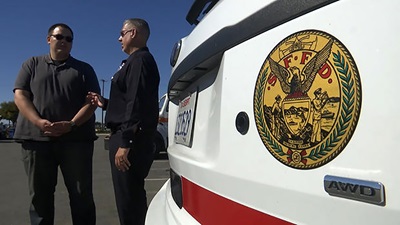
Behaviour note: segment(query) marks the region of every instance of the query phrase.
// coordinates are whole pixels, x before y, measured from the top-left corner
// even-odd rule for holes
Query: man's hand
[[[63,134],[59,132],[56,127],[53,126],[53,123],[45,119],[40,119],[36,121],[35,120],[35,125],[47,136],[59,136]]]
[[[104,106],[104,98],[100,95],[96,93],[92,92],[88,92],[87,96],[86,97],[86,101],[98,107],[103,108]]]
[[[34,123],[40,130],[45,132],[46,131],[51,131],[51,124],[53,124],[49,121],[45,119],[40,119],[34,122]]]
[[[44,134],[47,136],[57,137],[67,133],[71,131],[71,125],[70,121],[58,121],[60,122],[55,122],[45,126]]]
[[[120,147],[115,155],[115,164],[118,170],[122,171],[123,172],[127,171],[131,165],[131,164],[128,159],[128,155],[130,150],[129,148],[122,148]]]

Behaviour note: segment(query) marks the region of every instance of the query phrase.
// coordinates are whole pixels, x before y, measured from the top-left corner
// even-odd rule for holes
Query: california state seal
[[[282,163],[290,167],[300,169],[312,169],[326,164],[336,157],[346,146],[355,130],[358,121],[361,105],[361,86],[359,73],[354,60],[350,53],[342,43],[333,36],[325,32],[314,30],[305,30],[293,34],[281,41],[269,54],[261,67],[257,80],[254,95],[254,108],[255,120],[260,137],[270,153]]]

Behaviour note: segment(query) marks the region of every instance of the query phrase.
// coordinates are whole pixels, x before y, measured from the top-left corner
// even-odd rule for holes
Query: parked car
[[[306,225],[355,224],[372,225],[377,224],[400,225],[400,170],[398,144],[400,125],[397,119],[400,108],[397,95],[400,78],[397,74],[400,32],[396,25],[400,18],[400,1],[386,0],[377,1],[369,0],[247,0],[196,0],[186,17],[189,23],[195,25],[190,34],[177,42],[171,58],[172,72],[168,85],[169,109],[169,137],[168,153],[171,172],[170,178],[151,201],[147,214],[146,225],[184,225],[301,224]]]
[[[164,94],[159,100],[159,122],[157,128],[157,132],[155,138],[155,157],[158,158],[162,157],[162,155],[167,156],[168,138],[168,112],[169,102],[167,94]]]
[[[6,134],[5,129],[6,131],[6,126],[2,124],[0,124],[0,139],[5,139],[6,138]]]
[[[15,127],[8,127],[6,130],[6,138],[9,139],[13,139],[14,134],[15,130]]]
[[[8,126],[1,124],[0,125],[0,139],[13,139],[14,134],[15,130],[15,127],[13,126],[8,125]]]

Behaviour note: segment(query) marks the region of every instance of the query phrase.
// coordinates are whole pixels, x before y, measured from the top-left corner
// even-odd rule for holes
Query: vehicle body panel
[[[150,205],[146,224],[243,224],[238,216],[249,208],[254,213],[262,212],[263,216],[246,217],[251,224],[264,224],[262,219],[271,218],[278,220],[272,224],[398,224],[400,220],[400,178],[395,174],[399,169],[396,159],[400,158],[400,152],[396,150],[400,130],[396,115],[400,108],[397,102],[396,89],[400,79],[395,73],[397,67],[395,60],[400,49],[396,43],[400,38],[400,32],[392,27],[390,21],[400,21],[398,10],[400,3],[392,1],[370,1],[347,0],[321,3],[320,8],[314,8],[301,15],[294,15],[289,19],[273,25],[254,36],[249,37],[243,36],[242,41],[227,47],[203,61],[196,59],[194,53],[208,55],[197,49],[217,33],[235,26],[269,5],[285,3],[291,12],[291,1],[250,1],[246,2],[225,0],[218,2],[210,12],[202,19],[189,36],[182,39],[181,50],[169,84],[170,103],[169,114],[169,144],[168,151],[171,170],[181,178],[180,185],[171,179],[162,188]],[[278,160],[263,142],[256,123],[255,91],[260,74],[267,57],[281,41],[299,31],[314,31],[323,32],[337,39],[347,50],[349,59],[353,59],[360,78],[360,109],[358,119],[343,149],[330,159],[313,168],[295,168]],[[384,187],[384,203],[380,205],[334,196],[327,193],[324,183],[326,176],[332,176],[379,183]],[[193,93],[197,93],[197,98],[193,129],[192,146],[187,146],[175,143],[174,137],[181,100]],[[235,121],[241,111],[249,116],[248,131],[244,134],[239,133]],[[223,204],[207,217],[202,215],[210,210],[205,206],[215,198],[202,198],[202,193],[222,200]],[[181,188],[182,203],[179,207],[171,193],[174,188]],[[216,49],[218,44],[228,40],[213,41]],[[183,78],[191,81],[184,84],[179,83]],[[294,5],[303,2],[320,2],[316,1],[297,1]],[[246,29],[235,31],[246,33]]]

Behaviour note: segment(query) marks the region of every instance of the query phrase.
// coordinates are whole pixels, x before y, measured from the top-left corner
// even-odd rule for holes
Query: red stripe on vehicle
[[[234,225],[242,225],[247,224],[256,225],[260,224],[264,225],[268,224],[279,225],[292,225],[293,223],[288,222],[270,215],[261,212],[238,203],[211,192],[201,187],[182,177],[183,205],[187,212],[201,224],[204,225],[221,225],[225,224]]]
[[[168,118],[163,117],[159,117],[159,122],[162,123],[167,123],[168,122]]]

